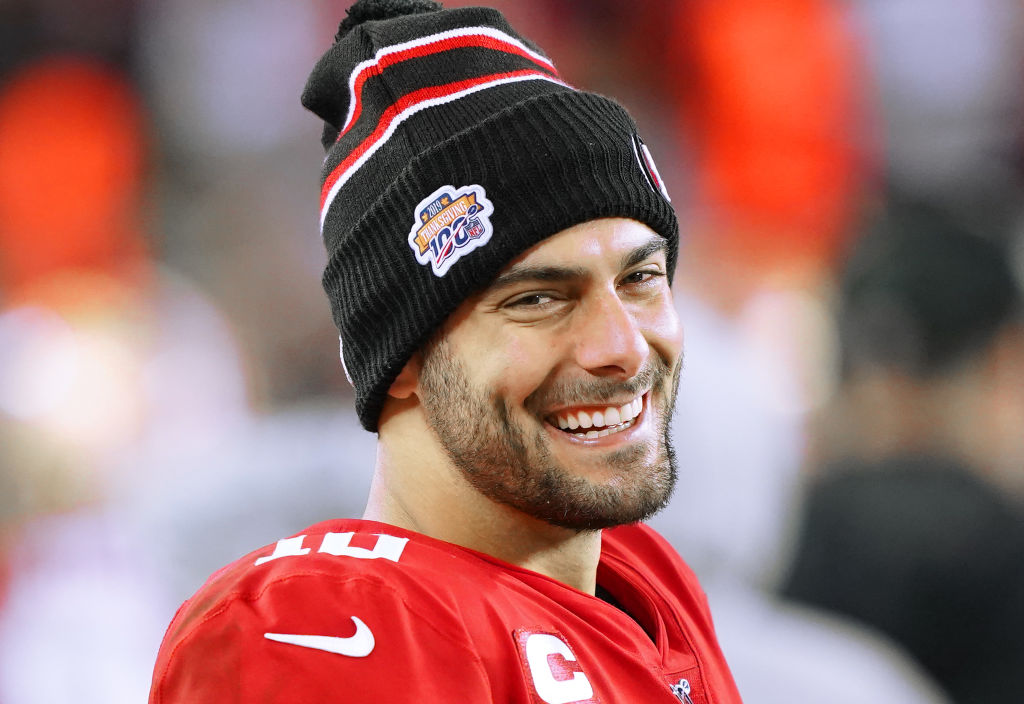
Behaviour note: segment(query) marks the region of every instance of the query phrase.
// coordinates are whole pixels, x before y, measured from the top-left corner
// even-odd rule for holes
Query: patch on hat
[[[420,202],[415,208],[415,220],[408,237],[409,244],[420,264],[430,265],[434,276],[443,277],[456,262],[474,250],[487,244],[493,232],[493,228],[489,218],[495,212],[482,186],[474,185],[458,187],[447,185],[439,188]]]
[[[644,142],[637,133],[633,132],[633,145],[636,158],[646,176],[650,186],[655,191],[660,192],[667,201],[672,202],[666,188],[649,150]]]

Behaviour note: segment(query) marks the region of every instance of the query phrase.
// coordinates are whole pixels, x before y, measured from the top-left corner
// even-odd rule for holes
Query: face
[[[418,392],[428,421],[456,467],[474,487],[488,498],[555,525],[578,530],[593,530],[645,519],[666,504],[675,481],[674,460],[667,433],[681,363],[682,333],[667,283],[665,240],[641,223],[619,218],[590,221],[553,235],[511,263],[487,290],[464,303],[425,351]]]

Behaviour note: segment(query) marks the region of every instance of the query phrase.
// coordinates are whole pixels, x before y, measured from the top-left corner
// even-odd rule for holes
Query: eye
[[[544,293],[530,293],[510,300],[505,305],[510,308],[517,308],[524,309],[540,307],[550,303],[554,300],[552,296]]]
[[[630,286],[641,286],[652,285],[665,276],[663,272],[659,270],[646,269],[642,269],[630,273],[621,280],[621,285]]]
[[[504,302],[500,304],[500,308],[511,321],[524,324],[533,324],[557,318],[570,309],[572,304],[572,297],[565,292],[553,291],[523,291],[507,298]]]

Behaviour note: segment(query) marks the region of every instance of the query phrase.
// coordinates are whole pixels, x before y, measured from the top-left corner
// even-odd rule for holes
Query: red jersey
[[[150,704],[300,703],[355,702],[390,704],[473,702],[540,704],[655,702],[697,704],[740,704],[739,696],[715,638],[705,596],[692,573],[663,538],[642,524],[605,530],[596,581],[623,609],[550,578],[474,551],[385,524],[358,520],[327,521],[251,554],[214,574],[174,617],[159,652],[150,695]]]

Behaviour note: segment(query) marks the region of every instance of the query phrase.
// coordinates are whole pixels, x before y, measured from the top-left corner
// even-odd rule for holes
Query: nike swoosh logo
[[[356,626],[356,633],[349,637],[342,637],[315,635],[268,633],[263,634],[265,638],[275,641],[352,657],[366,657],[373,651],[375,644],[373,633],[363,621],[356,617],[350,617]]]

